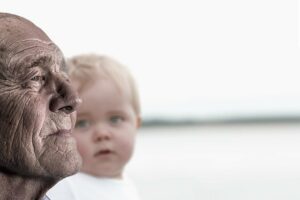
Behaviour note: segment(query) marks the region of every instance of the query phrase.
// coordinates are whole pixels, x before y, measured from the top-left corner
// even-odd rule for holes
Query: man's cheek
[[[3,103],[5,102],[0,100],[0,107],[6,109],[1,109],[0,114],[0,120],[4,123],[1,125],[5,125],[5,127],[9,127],[10,128],[5,130],[7,131],[11,131],[16,130],[19,125],[22,124],[23,124],[22,115],[23,108],[22,104],[18,103],[17,103],[16,99],[9,99],[11,100],[6,102],[8,103]],[[2,128],[4,128],[3,126]]]
[[[38,112],[33,112],[35,111],[30,104],[30,103],[29,99],[24,98],[20,99],[15,98],[10,101],[11,102],[8,106],[8,111],[7,116],[9,116],[7,121],[6,126],[10,131],[10,135],[12,135],[16,141],[26,141],[29,139],[27,138],[32,138],[34,133],[36,133],[41,125],[39,125],[42,118],[41,116],[38,116]]]

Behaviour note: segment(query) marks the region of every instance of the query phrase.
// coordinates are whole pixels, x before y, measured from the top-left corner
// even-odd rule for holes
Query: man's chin
[[[61,159],[62,160],[57,160],[53,161],[53,164],[48,164],[48,169],[47,171],[49,176],[50,176],[53,178],[61,179],[72,175],[77,173],[80,169],[82,164],[82,160],[79,154],[70,156],[65,160]]]
[[[62,177],[69,176],[78,172],[82,164],[82,160],[80,155],[77,149],[77,144],[75,138],[70,135],[71,134],[67,134],[61,133],[63,134],[54,134],[47,137],[43,146],[43,154],[41,158],[42,164],[44,168],[48,168],[47,173],[55,175]]]
[[[65,151],[51,151],[45,152],[41,158],[40,159],[40,163],[46,176],[59,179],[72,175],[78,172],[80,169],[82,165],[82,159],[78,151],[77,150],[76,143],[74,143],[74,145],[71,149],[69,145],[68,151],[64,152]]]

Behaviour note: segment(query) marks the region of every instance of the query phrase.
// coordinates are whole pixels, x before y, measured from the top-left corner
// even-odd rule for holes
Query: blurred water
[[[275,124],[263,125],[235,125],[171,128],[162,128],[142,129],[138,135],[135,155],[126,169],[137,184],[143,200],[240,200],[300,200],[300,125],[290,124]]]

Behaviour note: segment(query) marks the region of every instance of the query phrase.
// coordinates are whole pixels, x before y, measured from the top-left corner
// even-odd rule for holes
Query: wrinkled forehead
[[[14,40],[18,41],[19,40],[31,38],[38,38],[42,40],[49,41],[51,41],[50,40],[46,34],[39,28],[31,22],[27,20],[26,19],[15,15],[3,13],[0,13],[0,31],[1,29],[0,35],[1,39],[6,38],[13,41]]]
[[[31,22],[21,17],[9,14],[0,13],[0,62],[8,64],[12,59],[17,58],[25,57],[29,55],[46,54],[60,57],[62,56],[60,51],[57,47],[42,30]]]

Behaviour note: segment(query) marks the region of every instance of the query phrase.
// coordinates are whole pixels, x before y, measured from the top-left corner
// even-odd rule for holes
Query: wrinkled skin
[[[76,143],[71,134],[75,121],[75,111],[80,101],[75,91],[70,85],[66,72],[65,62],[62,54],[58,48],[43,31],[27,20],[23,18],[9,14],[0,13],[0,189],[0,199],[40,199],[48,189],[61,179],[77,172],[81,165],[81,159],[76,148]]]

